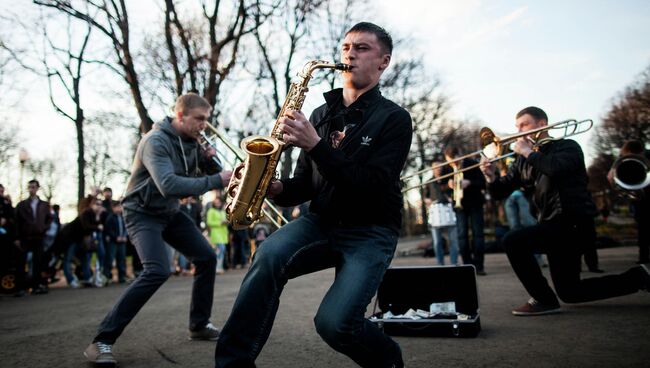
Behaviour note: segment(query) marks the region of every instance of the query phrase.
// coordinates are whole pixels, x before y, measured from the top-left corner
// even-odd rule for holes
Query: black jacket
[[[35,215],[30,203],[32,199],[28,198],[18,203],[15,209],[15,219],[17,234],[18,238],[22,240],[29,239],[43,239],[53,219],[48,202],[38,199],[36,209],[36,213]]]
[[[505,176],[498,178],[495,182],[488,184],[488,188],[495,199],[505,198],[513,191],[522,186],[531,203],[531,213],[537,218],[538,222],[546,222],[556,218],[561,215],[565,218],[575,217],[596,216],[597,210],[587,189],[588,179],[585,166],[583,153],[579,145],[574,140],[562,139],[542,145],[538,152],[531,153],[528,158],[518,156]]]
[[[469,186],[463,189],[463,196],[461,200],[461,206],[463,209],[480,208],[484,205],[485,199],[482,191],[485,187],[486,182],[484,176],[478,167],[463,172],[463,179],[467,180],[470,182]],[[464,168],[477,164],[477,161],[467,158],[462,161],[462,168]],[[452,173],[454,169],[449,165],[445,165],[441,171],[441,175],[446,175]],[[443,179],[441,184],[446,185],[451,177],[447,180]],[[451,190],[450,194],[453,203],[453,190]]]
[[[117,242],[117,238],[120,237],[120,230],[119,221],[123,222],[122,223],[122,227],[123,235],[125,238],[127,235],[126,229],[126,225],[122,216],[122,214],[111,213],[106,219],[103,232],[106,239],[111,242]]]
[[[399,178],[410,148],[412,136],[412,126],[410,114],[398,105],[383,97],[377,86],[359,97],[353,104],[346,108],[342,107],[342,89],[336,89],[324,94],[326,102],[312,113],[310,119],[322,140],[309,152],[301,151],[293,178],[283,181],[283,192],[274,199],[280,206],[293,206],[311,200],[310,210],[332,224],[346,226],[379,225],[388,227],[398,232],[401,225],[401,211],[403,204]],[[334,148],[328,140],[334,126],[338,124],[336,119],[343,119],[348,128],[338,148]]]

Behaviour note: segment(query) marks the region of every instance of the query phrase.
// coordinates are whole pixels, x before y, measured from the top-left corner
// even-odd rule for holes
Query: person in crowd
[[[490,163],[484,158],[481,168],[485,176],[490,193],[496,198],[503,198],[522,186],[526,192],[532,193],[531,204],[537,216],[537,224],[508,232],[502,240],[513,270],[531,297],[525,304],[512,310],[515,316],[534,316],[561,312],[558,298],[567,303],[578,303],[598,300],[635,293],[640,290],[650,290],[650,271],[644,266],[634,267],[620,274],[584,279],[580,278],[581,258],[584,248],[595,242],[594,216],[597,210],[587,189],[587,174],[582,150],[575,141],[568,139],[547,140],[545,144],[539,145],[535,144],[549,137],[547,130],[533,136],[520,136],[514,144],[513,150],[517,157],[504,176],[497,177]],[[517,112],[515,125],[520,133],[548,126],[548,117],[542,109],[532,106]],[[546,253],[551,276],[555,287],[555,293],[550,287],[534,257],[534,253]]]
[[[446,231],[448,236],[448,243],[450,258],[450,262],[453,266],[458,264],[458,259],[459,247],[456,221],[453,215],[453,224],[447,224],[443,227],[436,226],[437,222],[433,221],[432,231],[433,247],[436,258],[439,265],[444,265],[444,258],[445,254],[444,247],[443,231]],[[443,206],[447,206],[451,210],[451,201],[453,194],[453,190],[448,185],[448,181],[435,181],[430,186],[430,206],[438,205]],[[432,167],[434,178],[439,178],[442,174],[443,162],[433,162]],[[429,211],[430,216],[442,215],[442,213],[433,213]]]
[[[650,187],[646,187],[629,193],[631,198],[630,205],[637,227],[637,242],[639,249],[637,264],[650,263]],[[628,140],[622,146],[619,153],[621,157],[634,155],[641,161],[645,160],[646,165],[650,165],[650,154],[645,148],[643,142],[636,140]],[[608,178],[613,185],[614,183],[615,172],[613,168],[608,174]],[[606,216],[603,209],[603,217],[606,218]]]
[[[194,197],[190,196],[181,199],[180,201],[181,203],[180,210],[187,214],[196,224],[197,228],[202,229],[202,214],[201,205]],[[188,275],[192,275],[192,263],[181,253],[175,250],[175,258],[177,259],[178,269],[174,272],[177,274]]]
[[[4,185],[0,184],[0,266],[2,271],[13,272],[16,276],[16,270],[20,267],[25,268],[23,253],[16,238],[15,221],[15,212],[10,200],[6,197]],[[2,288],[8,291],[15,291],[15,296],[22,296],[25,294],[23,286],[18,284],[20,280],[14,278],[12,282],[7,282],[3,283]],[[18,264],[22,261],[22,264]]]
[[[342,73],[343,88],[324,93],[326,103],[314,111],[309,121],[301,111],[287,110],[278,127],[284,141],[302,149],[292,178],[271,182],[269,194],[279,206],[290,207],[311,200],[309,213],[294,220],[271,234],[257,250],[218,342],[215,353],[216,367],[252,367],[271,331],[282,290],[289,279],[325,268],[336,267],[336,276],[315,317],[316,332],[335,350],[346,355],[363,367],[403,367],[400,345],[364,318],[364,313],[393,257],[401,224],[402,197],[399,180],[411,144],[412,122],[408,112],[380,94],[378,85],[380,77],[391,61],[392,39],[384,29],[371,23],[355,24],[346,34],[342,46],[342,62],[351,65],[351,70]]]
[[[485,199],[482,191],[485,187],[485,180],[479,168],[477,168],[458,173],[448,180],[448,185],[453,191],[453,204],[456,212],[459,247],[464,264],[471,264],[475,266],[477,275],[486,275],[484,268],[484,208]],[[471,158],[466,158],[443,167],[442,175],[446,175],[477,163]],[[460,156],[460,150],[455,146],[448,146],[443,153],[448,164]],[[471,225],[472,238],[470,243],[469,230]]]
[[[52,221],[45,235],[44,244],[44,253],[43,262],[44,272],[48,277],[48,283],[51,284],[58,281],[56,274],[57,271],[56,266],[60,258],[54,245],[57,236],[61,229],[60,214],[60,206],[57,204],[51,206]]]
[[[127,235],[126,226],[124,221],[122,204],[118,201],[112,201],[111,206],[111,211],[106,220],[104,227],[105,244],[107,245],[104,266],[104,273],[108,280],[112,280],[113,276],[112,269],[114,260],[116,265],[118,275],[118,283],[125,283],[127,277],[126,270],[126,253]]]
[[[93,235],[96,232],[101,231],[100,213],[104,211],[101,201],[96,200],[90,206],[86,208],[71,222],[63,226],[56,239],[54,248],[57,249],[57,253],[63,253],[62,269],[68,285],[73,288],[79,288],[82,284],[88,286],[92,286],[91,261],[92,252],[97,251],[98,245]],[[72,271],[72,267],[75,257],[78,261],[79,269]],[[80,273],[81,281],[76,275]]]
[[[102,205],[105,209],[106,217],[111,213],[113,206],[113,193],[112,188],[108,187],[105,187],[102,191]]]
[[[192,260],[196,268],[190,306],[189,337],[196,340],[216,340],[219,334],[218,330],[210,321],[213,300],[216,260],[216,256],[209,243],[191,219],[179,210],[180,198],[202,194],[215,188],[221,188],[230,181],[231,171],[216,172],[216,167],[210,158],[217,153],[214,149],[203,150],[198,141],[211,113],[211,107],[207,100],[193,92],[178,96],[174,110],[174,116],[155,124],[153,129],[143,136],[136,151],[123,202],[123,214],[128,234],[142,260],[143,270],[138,277],[125,291],[101,323],[96,334],[84,352],[89,361],[101,365],[116,365],[112,347],[125,328],[147,301],[169,277],[171,273],[165,243],[169,244]]]
[[[209,208],[206,214],[206,224],[209,234],[210,242],[215,248],[217,256],[217,263],[216,270],[217,274],[224,274],[224,261],[226,250],[226,245],[229,239],[228,226],[228,222],[226,217],[226,213],[223,208],[223,204],[220,197],[215,197],[213,201],[213,205]]]
[[[29,197],[17,204],[15,211],[15,220],[17,232],[17,238],[19,242],[20,254],[19,264],[25,265],[27,257],[27,252],[32,252],[32,278],[28,285],[22,281],[26,278],[24,268],[19,267],[17,276],[20,281],[19,284],[32,288],[32,294],[43,294],[48,292],[47,283],[42,274],[43,266],[44,244],[45,235],[52,221],[52,217],[49,204],[38,197],[37,193],[40,188],[40,184],[35,178],[28,182]]]
[[[100,189],[96,186],[92,186],[90,190],[90,193],[83,198],[79,200],[77,207],[79,215],[85,209],[90,207],[98,198],[100,193]]]

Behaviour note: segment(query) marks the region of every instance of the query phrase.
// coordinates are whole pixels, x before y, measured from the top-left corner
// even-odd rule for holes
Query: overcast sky
[[[430,70],[441,78],[443,87],[454,103],[453,113],[456,117],[480,120],[501,134],[514,133],[514,114],[523,107],[534,105],[544,108],[553,122],[570,118],[582,119],[591,118],[598,124],[615,96],[632,83],[642,70],[650,64],[650,1],[636,0],[600,1],[596,0],[536,1],[494,0],[425,0],[374,1],[378,15],[376,19],[367,19],[383,26],[393,33],[415,37],[414,50],[397,50],[401,52],[424,53]],[[53,113],[43,86],[32,80],[34,86],[28,89],[32,103],[17,110],[0,103],[0,110],[23,127],[24,145],[34,156],[74,155],[74,127]],[[148,20],[158,17],[157,10],[142,10],[146,2],[129,2],[135,8],[130,17],[142,17],[139,27],[147,26]],[[592,154],[589,141],[591,134],[576,138],[586,152],[588,164]],[[0,10],[14,3],[2,0]]]

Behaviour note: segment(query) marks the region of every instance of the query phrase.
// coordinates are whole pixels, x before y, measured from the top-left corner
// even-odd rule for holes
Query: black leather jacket
[[[542,145],[538,152],[531,153],[528,158],[518,156],[505,175],[487,186],[494,199],[501,199],[506,197],[517,188],[523,187],[527,197],[531,203],[531,213],[540,222],[550,221],[561,216],[565,218],[576,217],[595,216],[598,212],[587,189],[588,179],[585,166],[583,153],[580,147],[574,140],[562,139]]]
[[[380,89],[376,86],[361,96],[347,108],[342,107],[342,89],[336,89],[324,94],[327,103],[314,111],[310,118],[322,140],[308,153],[302,151],[292,178],[283,181],[283,192],[273,199],[281,206],[294,206],[310,200],[310,212],[319,214],[327,221],[335,225],[349,226],[378,225],[386,226],[398,232],[401,226],[401,211],[403,204],[399,178],[409,152],[412,136],[412,122],[408,112],[391,101],[381,96]],[[327,140],[335,125],[340,125],[334,120],[342,118],[348,128],[337,149]]]

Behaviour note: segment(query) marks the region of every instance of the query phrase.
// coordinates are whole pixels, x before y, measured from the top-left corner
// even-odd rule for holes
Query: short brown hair
[[[360,22],[350,28],[346,33],[346,35],[350,33],[361,32],[370,33],[374,34],[377,38],[382,47],[384,52],[392,55],[393,45],[392,37],[390,35],[385,29],[375,24],[368,22]]]
[[[546,113],[540,108],[534,106],[530,106],[523,109],[519,112],[517,113],[516,117],[517,119],[524,115],[528,114],[532,116],[535,120],[539,121],[540,120],[544,120],[548,122],[548,118]]]
[[[460,151],[458,147],[456,146],[447,146],[444,151],[444,155],[452,158],[456,158],[459,155]]]
[[[204,98],[195,93],[190,92],[180,96],[177,98],[174,110],[176,112],[184,112],[196,108],[204,108],[211,109],[212,107],[208,101]]]
[[[629,140],[625,142],[620,151],[621,156],[622,155],[635,154],[639,155],[644,153],[644,146],[642,142],[638,140]]]

